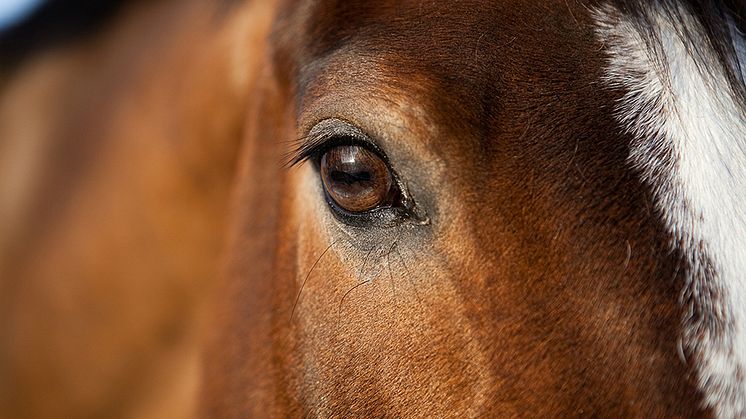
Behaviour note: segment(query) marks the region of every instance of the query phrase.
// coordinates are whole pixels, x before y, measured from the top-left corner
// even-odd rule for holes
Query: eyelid
[[[390,164],[386,155],[383,151],[370,137],[357,127],[343,120],[335,118],[331,118],[320,121],[310,131],[307,136],[303,137],[289,155],[287,166],[291,167],[302,163],[310,158],[316,157],[330,148],[341,145],[355,145],[364,147],[376,153],[390,168]]]

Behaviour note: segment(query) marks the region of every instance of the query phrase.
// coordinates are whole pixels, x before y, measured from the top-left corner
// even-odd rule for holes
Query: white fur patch
[[[617,109],[619,119],[634,136],[629,162],[640,174],[644,183],[652,188],[657,205],[674,240],[671,244],[685,255],[688,266],[681,302],[687,310],[680,342],[695,365],[698,384],[704,396],[704,407],[711,408],[718,417],[746,417],[746,252],[746,112],[731,95],[725,75],[702,37],[693,41],[706,53],[698,57],[693,56],[669,19],[660,14],[653,20],[662,43],[667,73],[663,76],[641,36],[630,21],[613,8],[607,7],[596,12],[599,36],[609,54],[606,82],[627,92]],[[699,28],[692,17],[686,22],[696,36]],[[746,49],[743,38],[741,34],[735,49],[743,53]],[[713,69],[703,73],[702,68]]]

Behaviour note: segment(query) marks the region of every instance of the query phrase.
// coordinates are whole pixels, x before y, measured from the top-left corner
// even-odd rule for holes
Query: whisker
[[[395,248],[400,260],[402,265],[407,273],[407,278],[414,290],[416,296],[421,305],[423,302],[421,296],[417,287],[415,283],[411,277],[412,276],[411,272],[408,267],[399,248],[398,243]]]
[[[389,249],[388,253],[386,254],[387,266],[388,271],[389,275],[392,292],[392,297],[395,302],[396,298],[396,292],[391,267],[390,256],[393,251],[393,248],[396,246],[397,242],[395,241],[391,246]]]
[[[365,274],[364,270],[367,263],[368,259],[370,255],[376,248],[376,247],[374,244],[367,253],[365,257],[364,257],[362,265],[360,269],[360,274],[361,276],[365,276]]]
[[[349,294],[356,289],[361,286],[365,284],[367,284],[378,278],[383,269],[382,269],[378,271],[374,277],[368,280],[364,280],[360,282],[355,285],[345,293],[340,301],[340,302],[338,309],[338,313],[340,317],[341,315],[341,311],[344,301]],[[375,245],[371,250],[375,249]]]
[[[290,321],[292,322],[294,314],[304,288],[313,271],[323,257],[331,248],[336,242],[336,240],[330,244],[321,254],[316,260],[307,274],[302,283],[301,287],[299,291],[292,309],[291,314]]]
[[[373,280],[371,279],[372,280],[363,281],[355,285],[346,292],[345,293],[340,301],[340,303],[338,309],[338,314],[341,318],[341,312],[344,301],[351,292],[352,292],[359,287],[363,285],[367,284]]]

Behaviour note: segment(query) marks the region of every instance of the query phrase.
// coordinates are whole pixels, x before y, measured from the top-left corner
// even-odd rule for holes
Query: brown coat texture
[[[671,250],[651,193],[626,164],[631,138],[621,130],[610,109],[625,93],[600,83],[606,53],[594,34],[590,1],[541,0],[481,1],[235,1],[166,0],[130,3],[96,34],[33,54],[0,79],[0,416],[8,418],[101,417],[173,418],[210,417],[706,417],[688,365],[679,356],[681,254]],[[357,126],[379,145],[429,222],[384,228],[346,225],[329,212],[314,165],[284,166],[287,156],[317,123],[335,118]]]

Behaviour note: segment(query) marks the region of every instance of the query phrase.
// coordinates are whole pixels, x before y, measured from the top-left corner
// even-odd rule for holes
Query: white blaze
[[[739,417],[746,416],[746,270],[746,112],[732,96],[723,70],[717,65],[716,60],[693,18],[689,16],[687,23],[703,56],[693,56],[669,19],[661,14],[654,17],[655,31],[661,36],[664,65],[662,69],[651,59],[653,55],[630,21],[610,7],[596,11],[597,32],[609,55],[605,76],[608,83],[627,92],[617,108],[617,117],[634,136],[629,162],[640,174],[643,182],[653,189],[657,207],[674,239],[671,245],[685,254],[689,266],[681,302],[688,309],[698,305],[709,318],[695,320],[685,318],[681,343],[694,357],[698,384],[705,398],[704,403],[719,417]],[[746,51],[743,38],[740,34],[735,48],[742,53]]]

